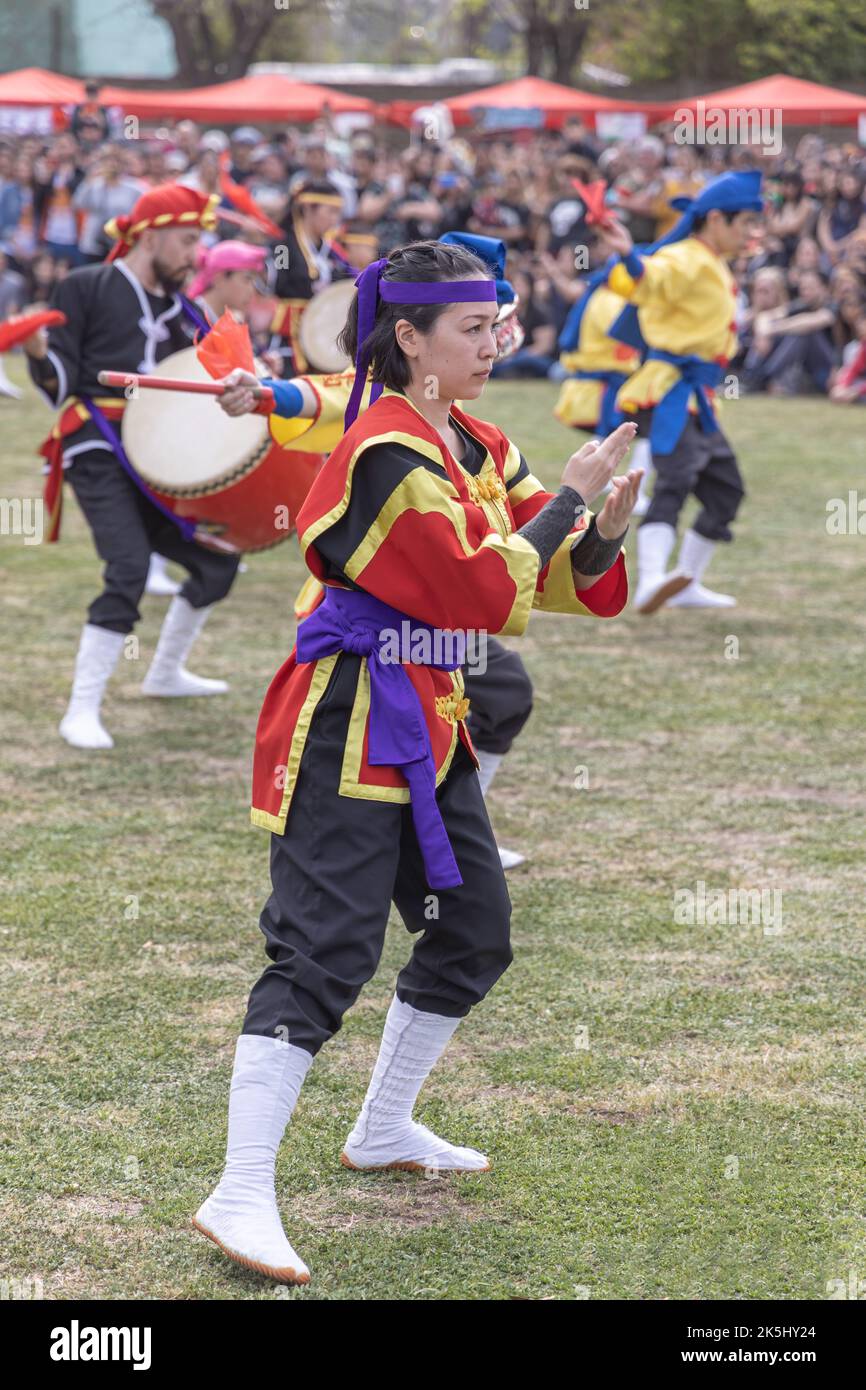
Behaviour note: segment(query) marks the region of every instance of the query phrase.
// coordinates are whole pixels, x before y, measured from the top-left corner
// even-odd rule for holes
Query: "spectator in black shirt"
[[[106,108],[98,103],[99,84],[89,80],[85,85],[85,102],[75,105],[70,122],[70,130],[83,150],[94,150],[107,139],[109,132],[109,122]]]

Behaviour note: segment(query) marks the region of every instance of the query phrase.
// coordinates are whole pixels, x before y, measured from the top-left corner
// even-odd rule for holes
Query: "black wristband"
[[[571,565],[574,574],[584,576],[600,575],[607,572],[615,562],[622,547],[628,528],[617,538],[609,540],[602,537],[598,531],[594,515],[587,530],[576,540],[571,549]]]
[[[586,510],[586,505],[582,497],[575,489],[564,484],[559,491],[534,517],[516,532],[527,540],[538,550],[540,557],[540,568],[544,568]]]

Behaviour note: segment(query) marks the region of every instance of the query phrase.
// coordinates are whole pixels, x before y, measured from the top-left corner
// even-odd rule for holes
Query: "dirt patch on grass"
[[[371,1225],[388,1225],[405,1229],[422,1228],[456,1220],[472,1222],[489,1215],[489,1211],[463,1196],[461,1187],[468,1179],[456,1174],[427,1177],[423,1174],[395,1172],[369,1175],[361,1179],[347,1170],[349,1185],[337,1194],[331,1191],[305,1195],[295,1210],[311,1227],[347,1232]]]

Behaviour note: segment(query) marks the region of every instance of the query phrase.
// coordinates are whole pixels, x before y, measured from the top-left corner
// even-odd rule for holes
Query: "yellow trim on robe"
[[[252,825],[283,834],[300,763],[314,711],[322,698],[340,652],[332,655],[318,659],[309,690],[298,714],[289,752],[286,769],[286,777],[279,815],[275,816],[253,807],[250,813]]]
[[[469,541],[464,506],[448,476],[420,468],[410,472],[392,492],[363,539],[344,565],[343,571],[350,580],[356,582],[379,548],[396,520],[408,510],[415,510],[424,516],[439,512],[453,527],[464,553],[470,557],[476,550]],[[481,542],[501,555],[516,589],[514,602],[504,625],[499,631],[506,635],[521,635],[527,624],[537,581],[539,556],[536,548],[518,534],[510,534],[507,539],[497,526]],[[442,466],[440,448],[409,434],[393,431],[388,434],[370,439],[354,454],[350,464],[352,470],[364,448],[384,441],[402,443]],[[329,527],[345,511],[349,493],[348,487],[336,509],[308,529],[300,541],[304,551],[326,527],[321,524],[323,519]]]
[[[533,599],[532,608],[538,611],[594,616],[586,607],[575,590],[571,564],[571,547],[577,533],[573,530],[561,543],[551,558],[548,572],[540,593],[536,592]],[[508,495],[513,508],[528,498],[546,490],[534,475],[530,474],[520,482],[511,486]],[[520,452],[512,442],[505,463],[506,478],[514,476],[520,466]],[[588,508],[584,515],[587,529],[595,513]]]
[[[370,705],[370,680],[367,659],[362,657],[353,706],[349,723],[339,786],[339,794],[354,798],[403,804],[410,803],[410,787],[387,787],[360,781],[364,737]],[[435,785],[439,786],[450,768],[458,736],[458,726],[456,721],[452,728],[452,738],[441,768],[436,776]],[[460,694],[463,688],[462,673],[452,672],[450,676],[460,675]]]

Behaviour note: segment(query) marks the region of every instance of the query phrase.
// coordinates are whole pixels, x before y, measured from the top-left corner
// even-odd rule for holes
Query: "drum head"
[[[298,331],[301,349],[312,366],[319,372],[334,373],[342,371],[351,365],[350,359],[337,348],[336,341],[345,324],[351,303],[356,293],[354,282],[350,277],[331,284],[314,296],[301,316]]]
[[[266,416],[252,415],[230,418],[219,407],[216,396],[143,388],[127,404],[122,419],[122,440],[131,461],[147,483],[163,493],[190,496],[206,493],[251,466],[265,452],[270,439]],[[204,381],[213,379],[199,361],[193,346],[165,358],[155,368],[152,375]],[[265,375],[263,363],[256,366]]]

